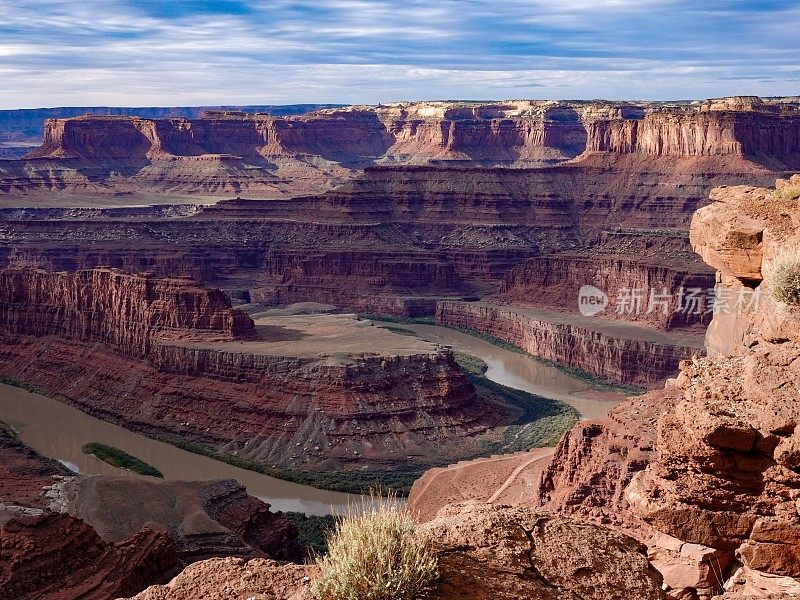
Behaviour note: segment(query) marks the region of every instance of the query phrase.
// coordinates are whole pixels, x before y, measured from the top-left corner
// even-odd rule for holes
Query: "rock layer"
[[[419,103],[322,109],[305,115],[283,116],[232,111],[209,111],[200,117],[151,119],[134,116],[91,115],[46,121],[44,143],[22,160],[3,165],[0,171],[0,192],[40,194],[45,191],[111,194],[124,188],[129,193],[146,186],[150,192],[226,195],[248,191],[261,195],[280,196],[322,191],[349,179],[368,163],[417,164],[446,161],[508,166],[543,166],[567,162],[581,154],[634,154],[658,157],[745,159],[774,171],[798,167],[798,121],[796,99],[750,100],[746,102],[673,103],[664,105],[591,102],[518,101],[495,103]]]
[[[528,306],[541,306],[573,312],[578,308],[580,291],[583,286],[592,285],[606,294],[609,304],[600,317],[644,322],[665,330],[681,327],[707,324],[713,314],[705,298],[715,285],[714,273],[710,269],[690,264],[672,265],[655,260],[639,260],[625,256],[585,256],[565,254],[529,258],[505,273],[500,293],[494,297],[500,302]],[[703,300],[694,307],[682,299],[681,292],[688,294],[696,290],[701,292]]]
[[[647,387],[651,387],[676,373],[679,360],[702,352],[702,340],[697,336],[671,337],[641,326],[625,325],[605,322],[597,317],[581,319],[552,312],[479,302],[473,303],[443,301],[437,304],[437,318],[446,325],[477,330],[510,343],[533,355],[567,366],[580,369],[603,379]]]
[[[254,334],[254,323],[243,311],[232,309],[229,298],[220,291],[202,287],[187,279],[160,279],[144,274],[135,276],[109,269],[95,269],[66,273],[55,273],[27,270],[7,270],[0,273],[0,323],[6,333],[39,336],[52,335],[84,342],[106,342],[127,353],[143,356],[154,350],[154,334],[163,339],[209,335],[213,339],[233,339]]]
[[[36,516],[22,517],[6,521],[0,518],[0,598],[7,600],[31,600],[50,597],[55,600],[104,600],[134,593],[174,570],[178,564],[171,538],[167,533],[145,529],[116,545],[101,540],[90,526],[79,520],[64,514],[41,514]]]
[[[589,126],[587,152],[607,152],[619,154],[637,154],[680,157],[699,156],[748,156],[765,163],[772,168],[795,169],[800,165],[800,116],[794,108],[767,105],[760,101],[742,111],[733,106],[719,107],[712,110],[684,110],[664,109],[655,111],[641,119],[596,120]]]

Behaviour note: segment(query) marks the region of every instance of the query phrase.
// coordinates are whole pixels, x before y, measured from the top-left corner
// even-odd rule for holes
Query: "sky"
[[[130,106],[169,106],[229,104],[374,103],[407,100],[456,99],[693,99],[735,95],[799,95],[800,85],[800,1],[643,0],[313,0],[0,0],[0,108],[109,105]]]

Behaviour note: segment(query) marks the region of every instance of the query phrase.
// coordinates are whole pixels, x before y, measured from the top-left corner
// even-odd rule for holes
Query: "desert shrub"
[[[326,555],[328,551],[328,536],[334,530],[339,518],[333,515],[308,515],[298,512],[287,511],[283,513],[292,523],[298,530],[298,540],[303,547],[312,555],[318,557]]]
[[[792,200],[796,200],[800,198],[800,186],[796,185],[785,185],[783,188],[775,190],[774,194],[777,198],[790,201]]]
[[[777,257],[767,281],[769,291],[775,300],[791,306],[800,306],[800,249],[795,249]]]
[[[398,505],[395,497],[382,498],[374,491],[338,523],[328,539],[328,555],[317,560],[321,571],[311,587],[318,600],[412,600],[424,597],[438,575],[437,562],[430,539],[417,531],[415,523],[409,512]]]

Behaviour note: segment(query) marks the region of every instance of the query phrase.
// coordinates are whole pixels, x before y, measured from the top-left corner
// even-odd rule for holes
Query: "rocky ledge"
[[[422,526],[423,531],[434,538],[440,574],[436,587],[427,597],[433,600],[516,600],[520,598],[535,600],[627,600],[660,600],[664,598],[661,588],[661,575],[648,564],[644,546],[626,535],[595,525],[526,508],[479,504],[475,505],[451,505],[440,511],[436,519]],[[309,582],[317,573],[312,566],[284,565],[262,560],[248,561],[227,559],[195,563],[166,586],[154,586],[136,596],[136,600],[234,600],[244,597],[268,600],[313,600]]]
[[[776,265],[800,248],[800,176],[778,181],[775,189],[742,186],[717,188],[711,194],[712,203],[695,214],[690,237],[696,251],[717,270],[716,298],[729,298],[729,310],[716,310],[707,335],[708,356],[682,361],[676,378],[668,381],[664,388],[630,399],[612,410],[606,419],[581,422],[561,439],[548,466],[537,468],[538,478],[533,482],[525,469],[515,470],[504,484],[529,487],[516,495],[518,502],[620,527],[647,544],[649,561],[662,573],[668,598],[676,600],[704,600],[721,595],[725,598],[787,598],[800,596],[800,471],[798,434],[800,375],[799,309],[781,302],[769,292]],[[415,502],[430,509],[438,500],[420,485]],[[473,490],[473,498],[489,499],[496,486],[492,484],[482,492]]]

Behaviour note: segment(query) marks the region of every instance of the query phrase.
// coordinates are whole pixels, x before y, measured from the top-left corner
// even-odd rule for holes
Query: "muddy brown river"
[[[16,428],[20,433],[20,439],[42,455],[57,459],[73,470],[89,475],[100,474],[139,476],[130,472],[116,468],[90,455],[83,454],[81,449],[84,444],[95,441],[119,448],[156,467],[169,480],[194,480],[235,479],[247,487],[249,493],[266,501],[276,510],[303,512],[307,514],[316,515],[344,512],[349,504],[359,498],[352,495],[322,490],[308,486],[284,481],[195,454],[132,432],[113,424],[95,418],[58,401],[11,386],[0,384],[0,419]]]
[[[114,467],[82,452],[81,447],[88,442],[99,442],[122,449],[159,469],[168,480],[187,480],[236,479],[247,487],[249,493],[270,503],[274,510],[295,511],[316,515],[343,512],[358,497],[342,493],[320,490],[309,486],[287,482],[188,452],[95,418],[58,401],[11,386],[0,384],[0,420],[10,424],[20,432],[20,439],[42,455],[59,460],[73,470],[85,474],[126,474],[132,477],[140,476]],[[437,343],[450,345],[456,351],[472,354],[486,361],[488,366],[487,377],[499,383],[541,395],[560,399],[574,406],[587,418],[601,417],[624,396],[593,388],[591,384],[539,363],[523,355],[500,348],[478,338],[439,326],[403,324],[423,338]]]
[[[448,328],[435,325],[409,324],[405,323],[397,326],[413,331],[425,340],[451,346],[454,351],[474,355],[485,361],[488,367],[486,374],[487,378],[503,385],[546,397],[559,399],[575,407],[584,418],[593,419],[602,417],[612,408],[624,398],[624,394],[612,392],[570,375],[560,370],[536,361],[521,353],[514,352],[501,348],[479,338]]]

